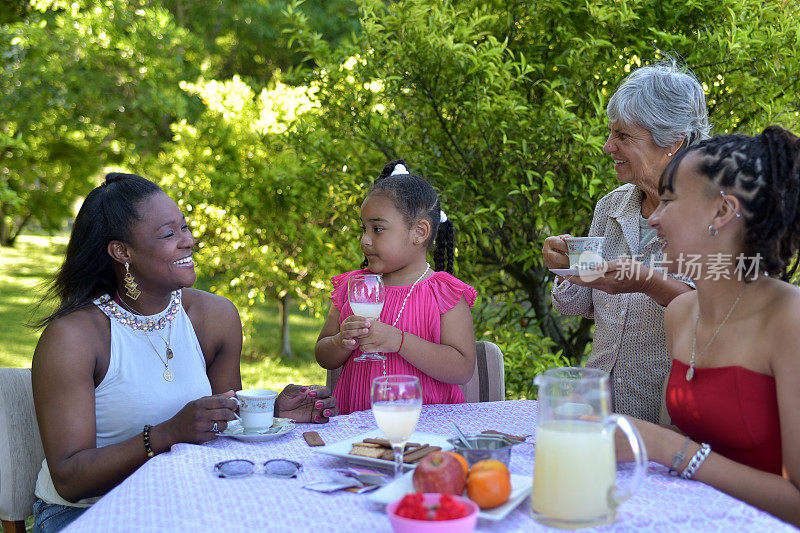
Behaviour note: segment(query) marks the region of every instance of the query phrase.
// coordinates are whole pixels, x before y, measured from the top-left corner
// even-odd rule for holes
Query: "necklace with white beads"
[[[415,287],[424,277],[430,269],[430,266],[428,262],[426,262],[426,268],[423,272],[411,286],[403,301],[400,309],[397,316],[391,326],[396,327],[399,320],[405,308],[407,302],[413,291]],[[387,369],[386,358],[381,361],[382,365],[382,373],[385,377],[387,374]]]
[[[430,266],[428,262],[426,262],[426,268],[423,272],[411,286],[403,301],[400,309],[397,316],[392,325],[395,328],[403,312],[407,302],[416,285],[421,281],[430,269]]]

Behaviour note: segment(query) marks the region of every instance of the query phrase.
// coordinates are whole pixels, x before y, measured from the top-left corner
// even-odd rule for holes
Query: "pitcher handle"
[[[626,488],[620,488],[616,484],[609,490],[609,500],[616,508],[633,495],[639,488],[645,476],[647,469],[648,457],[644,442],[640,434],[634,425],[626,418],[620,415],[613,414],[608,417],[626,436],[630,445],[634,455],[635,469],[632,477]]]

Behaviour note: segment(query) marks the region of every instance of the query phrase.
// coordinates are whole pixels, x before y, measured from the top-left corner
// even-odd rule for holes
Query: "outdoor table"
[[[177,444],[169,452],[153,457],[122,483],[103,497],[68,528],[67,532],[152,531],[292,531],[391,532],[384,506],[368,500],[367,495],[343,491],[327,494],[301,488],[306,484],[327,479],[326,470],[348,466],[347,460],[315,452],[301,436],[304,431],[315,430],[328,444],[374,429],[379,434],[370,410],[335,417],[326,425],[299,424],[295,430],[277,439],[257,443],[221,438],[203,445]],[[613,525],[583,531],[797,531],[770,515],[702,483],[670,476],[665,467],[651,462],[642,488],[618,510],[619,520]],[[535,400],[423,406],[417,431],[452,436],[450,421],[454,421],[468,434],[490,429],[517,435],[534,434],[537,409]],[[304,470],[294,479],[275,478],[258,473],[245,478],[227,479],[215,477],[213,464],[232,458],[246,458],[258,463],[273,458],[286,458],[302,462]],[[496,532],[539,531],[550,530],[531,519],[529,496],[502,521],[479,520],[477,530]],[[526,443],[514,446],[510,463],[511,473],[529,475],[533,473],[534,438],[530,437]],[[633,468],[622,464],[618,476],[622,484],[628,482]]]

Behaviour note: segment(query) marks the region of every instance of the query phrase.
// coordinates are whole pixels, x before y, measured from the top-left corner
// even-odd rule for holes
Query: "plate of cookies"
[[[393,468],[394,464],[394,455],[390,444],[383,436],[379,430],[375,429],[369,432],[360,434],[329,445],[314,447],[315,451],[325,454],[346,459],[350,462],[376,467]],[[420,460],[430,453],[441,450],[448,451],[454,447],[446,440],[447,436],[420,432],[414,432],[407,443],[404,453],[404,470],[413,469]]]

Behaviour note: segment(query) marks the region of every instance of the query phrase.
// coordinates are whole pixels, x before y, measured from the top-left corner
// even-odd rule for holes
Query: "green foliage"
[[[302,56],[287,47],[287,38],[281,31],[286,0],[207,0],[203,1],[163,0],[163,4],[172,14],[176,23],[202,40],[202,62],[205,78],[221,80],[239,76],[251,85],[264,86],[271,80],[275,71],[286,71],[302,61]],[[313,22],[313,26],[328,42],[334,42],[358,30],[355,4],[350,0],[308,0],[302,7],[303,11]]]
[[[278,84],[270,91],[263,91],[257,99],[251,88],[237,77],[227,83],[186,84],[187,91],[199,93],[207,108],[193,125],[183,122],[174,126],[174,143],[161,155],[159,172],[164,178],[163,183],[187,212],[198,240],[200,272],[216,280],[212,290],[228,295],[236,301],[249,304],[269,298],[280,298],[287,294],[306,306],[319,300],[332,272],[332,245],[326,235],[327,222],[314,199],[323,197],[329,185],[314,172],[305,172],[296,164],[294,154],[282,144],[280,120],[311,106],[307,91]]]
[[[668,54],[684,59],[705,86],[715,132],[755,133],[772,122],[796,129],[799,124],[800,16],[795,2],[715,0],[505,2],[500,0],[300,1],[258,0],[134,3],[121,0],[39,0],[1,20],[0,45],[0,241],[9,242],[30,221],[55,228],[105,165],[125,166],[159,178],[185,210],[198,237],[199,270],[213,289],[231,297],[241,306],[287,295],[320,312],[325,309],[330,275],[359,266],[358,206],[386,160],[401,157],[441,190],[444,208],[457,227],[457,275],[478,288],[482,298],[476,317],[477,336],[498,342],[506,355],[509,396],[531,396],[531,376],[550,365],[579,364],[590,350],[591,321],[554,314],[549,299],[551,278],[539,254],[544,237],[561,232],[586,233],[596,200],[617,185],[610,160],[601,151],[606,135],[605,103],[630,69]]]
[[[125,0],[82,0],[75,2],[40,0],[8,12],[0,25],[0,60],[3,67],[0,91],[0,245],[12,245],[16,236],[31,222],[49,230],[57,230],[72,213],[78,196],[90,190],[104,166],[141,167],[172,138],[171,124],[194,120],[200,108],[198,99],[180,88],[181,81],[195,81],[200,75],[208,79],[226,79],[238,74],[258,83],[266,83],[277,69],[288,69],[303,59],[287,48],[279,23],[286,2],[256,0],[236,2],[167,0],[142,4]],[[319,31],[333,41],[358,29],[350,0],[315,1],[304,7]]]
[[[0,0],[0,24],[5,24],[11,22],[15,22],[22,19],[30,11],[30,5],[26,2],[22,2],[18,0]]]
[[[294,144],[308,166],[337,168],[353,161],[369,165],[371,172],[340,175],[339,200],[331,202],[334,217],[344,217],[348,197],[389,158],[403,155],[415,170],[432,180],[442,191],[444,206],[459,232],[458,266],[461,277],[479,287],[487,307],[479,317],[478,330],[508,341],[504,347],[511,381],[517,368],[530,368],[529,355],[546,365],[559,363],[559,353],[575,365],[586,355],[591,334],[589,321],[555,315],[549,304],[550,276],[539,255],[544,238],[560,232],[586,233],[597,198],[616,186],[610,161],[600,152],[606,135],[605,105],[614,88],[630,69],[667,52],[684,58],[708,89],[710,114],[717,131],[756,131],[773,122],[797,126],[798,11],[788,6],[754,1],[634,2],[566,2],[510,3],[484,0],[432,2],[412,0],[387,4],[378,0],[359,1],[362,31],[358,38],[334,48],[309,31],[304,17],[288,9],[294,29],[292,41],[319,65],[303,81],[317,87],[324,114],[300,117]],[[513,394],[524,392],[528,375],[512,386]],[[525,323],[524,335],[512,332],[516,323]]]
[[[13,244],[14,237],[31,221],[47,229],[56,230],[71,213],[76,199],[87,192],[104,164],[135,163],[136,157],[156,151],[170,136],[170,122],[190,114],[189,100],[178,86],[179,80],[197,76],[198,70],[183,61],[184,50],[192,44],[190,36],[172,24],[168,12],[154,7],[145,9],[120,1],[88,1],[34,11],[22,21],[0,27],[0,52],[4,71],[0,81],[0,147],[2,158],[0,165],[0,245]]]

